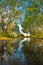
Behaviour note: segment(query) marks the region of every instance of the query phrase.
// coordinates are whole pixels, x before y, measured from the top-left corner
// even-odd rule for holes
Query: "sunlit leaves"
[[[4,16],[4,22],[5,24],[4,24],[6,28],[4,32],[6,32],[6,30],[8,30],[7,32],[11,32],[12,31],[12,27],[14,32],[14,29],[16,30],[16,28],[18,29],[18,27],[15,27],[15,23],[14,26],[13,25],[14,22],[16,22],[16,25],[18,24],[18,21],[20,24],[22,24],[23,27],[24,27],[24,30],[25,32],[29,32],[30,31],[30,33],[33,33],[33,30],[35,33],[34,34],[36,33],[35,30],[39,31],[38,28],[41,28],[41,25],[43,25],[43,1],[42,0],[2,0],[2,1],[0,1],[0,7],[1,9],[0,9],[0,13],[1,15],[0,15],[2,19],[2,16]],[[1,21],[1,20],[0,20]],[[12,25],[12,26],[11,25]],[[3,27],[4,28],[4,27]],[[13,27],[14,27],[14,28]]]

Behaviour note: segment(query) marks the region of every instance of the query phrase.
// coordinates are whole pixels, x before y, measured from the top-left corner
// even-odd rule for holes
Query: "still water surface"
[[[37,39],[23,38],[18,38],[20,39],[16,39],[12,41],[0,41],[0,65],[43,65],[43,39]]]

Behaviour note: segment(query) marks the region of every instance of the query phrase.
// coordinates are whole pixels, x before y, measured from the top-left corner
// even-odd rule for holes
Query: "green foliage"
[[[6,34],[6,31],[8,33],[8,36],[9,36],[10,31],[12,34],[10,34],[11,36],[10,37],[13,37],[13,33],[12,33],[14,30],[16,30],[16,32],[18,32],[19,35],[19,32],[18,32],[18,27],[16,26],[15,25],[17,25],[18,23],[22,24],[22,26],[23,26],[24,30],[23,30],[24,32],[30,32],[31,36],[36,36],[37,37],[37,36],[43,36],[43,31],[42,30],[43,30],[42,24],[43,25],[43,0],[39,0],[37,1],[37,0],[20,0],[19,2],[18,0],[0,0],[0,21],[1,23],[0,24],[1,26],[0,26],[2,30],[0,31],[3,32],[3,35],[5,33]],[[5,20],[4,19],[7,19],[7,21],[5,22]],[[20,22],[18,22],[18,19]],[[5,26],[7,27],[5,28]],[[39,29],[39,28],[41,28]],[[8,12],[9,11],[9,12]],[[8,19],[7,18],[8,18]],[[14,25],[13,25],[14,24]],[[41,30],[40,29],[41,29]],[[41,34],[41,35],[40,34]]]

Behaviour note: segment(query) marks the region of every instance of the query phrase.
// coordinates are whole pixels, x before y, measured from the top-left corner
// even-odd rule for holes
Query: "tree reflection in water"
[[[0,65],[43,65],[43,39],[35,39],[26,38],[22,39],[15,39],[15,41],[0,41]]]

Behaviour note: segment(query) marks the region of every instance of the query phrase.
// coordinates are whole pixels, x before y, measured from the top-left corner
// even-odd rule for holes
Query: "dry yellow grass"
[[[4,37],[0,38],[0,40],[5,41],[11,41],[16,39],[14,38],[7,38]]]

